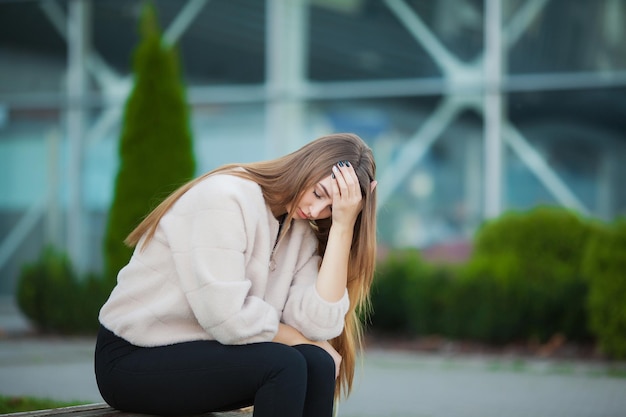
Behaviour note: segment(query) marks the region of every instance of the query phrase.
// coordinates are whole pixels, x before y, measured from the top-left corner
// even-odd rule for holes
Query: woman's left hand
[[[334,178],[332,184],[332,217],[333,225],[343,225],[347,227],[353,227],[355,221],[362,207],[362,196],[359,181],[354,169],[348,161],[342,161],[334,165],[332,169]]]

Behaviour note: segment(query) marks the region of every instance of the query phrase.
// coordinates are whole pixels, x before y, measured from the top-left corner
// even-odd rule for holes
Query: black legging
[[[170,415],[188,415],[227,410],[254,405],[254,417],[328,417],[332,416],[335,384],[335,367],[333,359],[326,351],[316,345],[305,345],[289,346],[271,342],[242,345],[223,345],[215,341],[194,341],[159,347],[144,348],[135,346],[101,326],[98,336],[95,353],[95,373],[100,392],[106,402],[113,407],[120,410],[147,414]]]

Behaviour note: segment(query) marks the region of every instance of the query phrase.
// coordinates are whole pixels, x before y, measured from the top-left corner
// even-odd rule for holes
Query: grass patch
[[[76,401],[72,402],[65,402],[43,398],[16,396],[6,396],[0,395],[0,414],[4,414],[40,410],[85,404],[85,402],[80,402]]]

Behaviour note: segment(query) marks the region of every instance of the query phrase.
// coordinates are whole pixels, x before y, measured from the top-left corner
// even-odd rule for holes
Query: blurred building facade
[[[508,210],[523,210],[542,204],[563,205],[585,215],[608,221],[626,213],[626,189],[621,182],[626,176],[626,0],[180,0],[155,0],[166,42],[178,45],[190,108],[199,174],[224,163],[272,158],[290,151],[326,132],[354,131],[368,142],[376,154],[379,175],[379,239],[382,246],[426,248],[469,240],[482,221]],[[132,85],[132,52],[137,43],[141,0],[0,1],[0,293],[11,293],[22,263],[34,260],[47,243],[66,249],[79,269],[98,271],[101,261],[101,241],[117,166],[117,146],[124,103]]]

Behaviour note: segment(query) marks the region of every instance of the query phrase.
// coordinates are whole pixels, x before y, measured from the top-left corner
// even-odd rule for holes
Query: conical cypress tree
[[[147,214],[174,189],[191,178],[195,172],[195,163],[188,111],[184,89],[180,77],[177,51],[173,48],[163,44],[156,12],[152,3],[145,3],[140,22],[141,40],[134,53],[133,69],[135,77],[133,89],[126,104],[119,148],[120,164],[116,179],[114,196],[109,214],[104,244],[105,279],[114,281],[118,272],[129,260],[133,251],[122,242]]]

